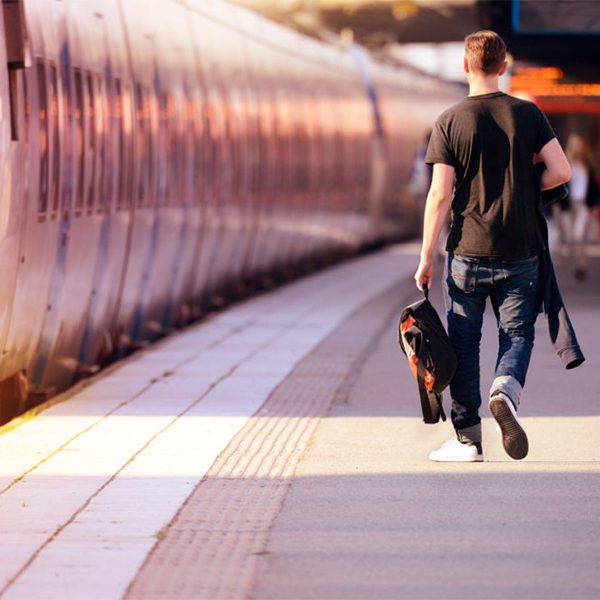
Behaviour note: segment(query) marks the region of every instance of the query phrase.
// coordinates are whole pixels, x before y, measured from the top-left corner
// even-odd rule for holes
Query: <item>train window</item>
[[[170,113],[170,121],[173,125],[171,132],[172,139],[171,148],[171,174],[173,178],[171,195],[174,204],[179,205],[183,204],[183,192],[185,185],[184,179],[186,175],[185,170],[185,157],[182,124],[182,105],[181,98],[173,95],[170,99],[172,106]]]
[[[105,112],[104,143],[105,151],[104,166],[103,189],[103,196],[104,202],[102,206],[98,208],[98,212],[110,212],[118,195],[118,188],[120,181],[119,176],[118,149],[118,127],[119,123],[116,117],[116,79],[111,77],[106,77],[104,81],[105,100],[104,102]]]
[[[159,165],[155,164],[157,148],[159,141],[158,137],[160,132],[160,119],[158,101],[155,95],[154,96],[150,90],[146,90],[146,101],[145,118],[147,143],[145,147],[145,159],[144,184],[146,188],[146,205],[151,208],[154,202],[158,200],[158,195],[157,188],[154,184],[156,180],[154,179],[158,174]]]
[[[15,2],[14,0],[10,2],[2,1],[2,8],[4,27],[4,36],[6,44],[6,55],[8,70],[9,111],[11,135],[12,141],[22,141],[22,133],[20,130],[20,107],[27,99],[23,97],[24,89],[24,78],[21,71],[27,66],[27,53],[28,49],[26,31],[24,9],[22,2]]]
[[[205,114],[202,108],[202,99],[197,96],[194,100],[190,99],[188,121],[190,129],[193,133],[191,154],[192,168],[192,179],[193,183],[190,189],[195,190],[190,198],[192,202],[199,202],[202,196],[201,192],[204,179],[204,166],[206,158],[205,153],[208,145],[205,141],[205,137],[208,133],[207,129],[208,113]]]
[[[264,122],[266,126],[265,150],[268,158],[265,162],[264,167],[264,184],[266,192],[270,193],[277,180],[277,174],[275,170],[275,161],[277,145],[277,137],[278,133],[277,124],[277,111],[275,85],[272,78],[269,77],[268,84],[265,90],[267,95],[265,101],[265,118]]]
[[[187,99],[187,93],[184,92],[179,98],[177,103],[178,119],[178,138],[179,170],[180,176],[178,182],[178,200],[181,205],[187,203],[186,191],[189,187],[190,183],[188,179],[189,175],[189,144],[191,133],[190,128],[187,126],[192,124],[187,119],[188,114]]]
[[[153,189],[150,183],[151,169],[155,166],[153,162],[155,154],[155,138],[158,134],[157,113],[158,108],[150,88],[144,89],[144,107],[142,115],[142,126],[144,129],[144,146],[142,175],[143,179],[142,183],[144,191],[143,204],[149,207],[152,206],[153,198]],[[159,176],[156,171],[155,175]]]
[[[216,108],[216,96],[214,91],[208,90],[205,101],[201,107],[203,123],[203,134],[201,144],[202,149],[199,155],[200,165],[197,174],[197,190],[203,190],[204,197],[208,198],[213,189],[218,164],[217,160],[218,156],[217,129],[219,124]],[[196,198],[196,202],[201,202],[203,196],[198,194]]]
[[[27,140],[27,118],[29,111],[27,93],[27,81],[22,68],[16,69],[9,66],[8,73],[8,89],[9,99],[11,140],[14,142],[21,142]]]
[[[164,159],[165,179],[166,195],[165,204],[176,205],[179,203],[179,191],[182,165],[179,159],[179,112],[177,98],[172,94],[167,94],[165,103],[164,138],[164,143],[163,150],[166,154]]]
[[[92,211],[94,203],[94,195],[96,175],[96,139],[95,110],[94,93],[93,78],[91,72],[86,72],[85,83],[85,90],[87,126],[88,139],[86,153],[89,161],[89,171],[88,175],[87,188],[85,192],[85,201],[88,212]]]
[[[21,75],[21,81],[23,88],[23,97],[24,119],[24,126],[23,135],[25,140],[29,142],[30,105],[30,101],[28,89],[28,78],[25,74],[25,71],[20,71]]]
[[[194,118],[196,105],[191,86],[186,85],[184,100],[183,126],[183,151],[185,158],[185,180],[182,184],[182,201],[186,204],[193,202],[191,194],[194,187],[194,163],[196,140],[201,138],[202,123],[195,122]],[[197,192],[199,195],[199,188]]]
[[[239,120],[238,91],[234,83],[228,91],[229,95],[225,103],[227,120],[226,125],[226,131],[227,141],[230,147],[231,167],[231,188],[234,194],[239,194],[240,170],[240,154],[241,154],[239,130]]]
[[[76,214],[80,215],[82,211],[84,200],[85,164],[84,131],[85,120],[84,107],[83,82],[81,69],[75,68],[73,73],[74,77],[75,105],[76,141],[77,179],[75,193],[75,208]]]
[[[114,119],[117,128],[118,142],[118,156],[117,160],[118,178],[117,201],[116,210],[122,210],[125,204],[125,194],[126,168],[124,119],[123,100],[123,92],[121,80],[116,77],[114,88]]]
[[[175,97],[170,93],[167,97],[167,116],[166,125],[167,129],[166,136],[166,148],[167,154],[165,158],[165,163],[167,187],[167,195],[166,200],[168,204],[176,205],[178,201],[178,191],[179,167],[177,157],[178,149],[178,125],[177,120],[178,116]]]
[[[58,88],[57,69],[55,63],[49,62],[48,70],[49,72],[48,103],[49,111],[49,121],[52,143],[52,169],[50,182],[51,190],[50,208],[52,212],[52,216],[55,217],[58,211],[59,202],[60,166],[59,112]]]
[[[108,118],[105,100],[105,95],[104,82],[100,74],[95,74],[96,108],[97,144],[99,160],[99,169],[98,173],[99,185],[99,191],[96,202],[96,211],[100,213],[104,212],[108,206],[109,202],[109,187],[110,175],[107,165]]]
[[[159,192],[158,205],[165,205],[170,203],[172,191],[171,184],[175,179],[175,174],[171,172],[171,166],[170,162],[172,155],[173,149],[172,145],[173,141],[172,123],[170,113],[171,96],[165,92],[161,92],[158,96],[158,108],[159,112],[158,127],[158,145],[159,151],[158,155],[159,183]]]
[[[122,209],[129,210],[133,206],[134,200],[134,181],[133,176],[134,168],[134,162],[132,156],[134,151],[133,142],[133,94],[132,89],[129,83],[123,83],[121,93],[121,125],[123,149],[124,157],[122,166],[123,170],[122,187],[121,197],[122,201]]]
[[[39,141],[39,186],[38,211],[40,216],[45,215],[48,208],[49,142],[49,134],[48,111],[47,91],[45,65],[42,60],[36,60],[36,66],[38,93],[38,101],[39,105],[38,109],[39,129],[38,139]]]
[[[150,111],[150,100],[148,92],[141,84],[136,84],[134,92],[135,110],[137,126],[137,138],[136,151],[138,162],[138,176],[136,198],[137,206],[142,207],[146,204],[151,205],[150,188],[149,186],[150,180],[151,161],[153,152],[153,139],[150,121],[151,116]]]
[[[10,120],[11,132],[11,141],[19,141],[21,138],[19,127],[19,114],[18,107],[20,104],[18,76],[18,70],[10,68],[8,70],[9,94]]]
[[[143,175],[142,170],[143,162],[142,158],[144,153],[144,141],[143,118],[143,87],[137,82],[134,87],[134,102],[136,129],[136,137],[135,152],[138,163],[138,172],[137,183],[135,191],[136,206],[143,206]]]

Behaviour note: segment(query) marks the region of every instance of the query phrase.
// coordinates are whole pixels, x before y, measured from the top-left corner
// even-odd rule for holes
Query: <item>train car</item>
[[[414,235],[417,221],[415,201],[405,192],[410,165],[436,115],[463,95],[462,89],[410,70],[376,63],[359,49],[312,40],[238,7],[216,0],[4,0],[0,17],[0,264],[3,284],[0,289],[0,421],[4,422],[37,400],[67,388],[76,378],[92,373],[111,360],[197,318],[261,282],[277,280],[304,265],[317,266],[373,245]]]

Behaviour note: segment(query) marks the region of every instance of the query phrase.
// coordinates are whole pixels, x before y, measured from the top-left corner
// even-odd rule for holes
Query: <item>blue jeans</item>
[[[449,388],[453,399],[451,415],[452,422],[461,439],[460,430],[471,433],[464,437],[480,442],[480,425],[479,408],[481,404],[479,363],[481,331],[486,301],[489,296],[497,319],[499,339],[499,347],[495,373],[496,377],[490,391],[501,390],[518,406],[521,389],[524,384],[534,342],[534,326],[539,308],[539,261],[537,257],[511,261],[471,258],[449,254],[444,277],[444,295],[447,312],[448,333],[458,358],[458,368]]]

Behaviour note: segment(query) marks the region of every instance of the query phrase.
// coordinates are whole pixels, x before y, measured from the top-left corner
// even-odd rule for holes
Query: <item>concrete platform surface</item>
[[[66,400],[0,434],[0,597],[11,598],[600,598],[600,507],[598,501],[600,462],[598,394],[600,374],[593,364],[600,348],[598,305],[600,270],[595,261],[589,281],[573,282],[565,260],[560,282],[588,361],[577,370],[565,372],[550,346],[543,316],[538,321],[536,346],[521,410],[532,448],[525,461],[510,461],[484,408],[484,464],[437,464],[428,462],[427,453],[450,436],[449,424],[424,425],[420,419],[416,386],[397,344],[396,323],[401,307],[418,297],[410,279],[416,265],[416,246],[403,244],[353,261],[231,308],[208,321],[167,339],[70,394]],[[492,314],[486,318],[482,354],[482,393],[491,382],[496,341]],[[433,303],[441,310],[440,285],[433,289]]]

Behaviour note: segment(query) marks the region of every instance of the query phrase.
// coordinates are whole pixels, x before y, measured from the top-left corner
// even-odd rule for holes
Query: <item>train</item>
[[[3,0],[0,16],[0,345],[0,424],[96,371],[109,362],[199,318],[244,293],[377,245],[415,235],[419,220],[418,204],[407,190],[411,164],[437,114],[464,95],[464,89],[403,66],[384,64],[352,44],[332,43],[306,37],[244,8],[216,0]]]

